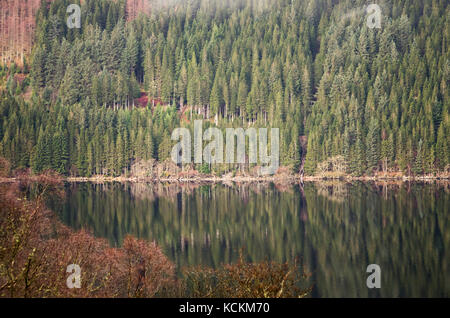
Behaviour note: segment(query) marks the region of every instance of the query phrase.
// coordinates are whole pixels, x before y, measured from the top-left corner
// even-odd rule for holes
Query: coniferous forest
[[[180,1],[165,8],[157,8],[132,20],[128,16],[124,0],[85,0],[81,5],[81,29],[69,29],[66,23],[69,0],[55,0],[47,5],[44,0],[36,16],[35,43],[31,54],[21,68],[11,64],[0,68],[0,155],[10,161],[12,170],[30,168],[36,173],[50,169],[64,175],[87,177],[98,175],[129,175],[136,167],[169,161],[172,147],[171,133],[177,127],[193,127],[193,119],[204,119],[204,126],[233,127],[280,127],[280,163],[294,174],[304,171],[308,176],[330,172],[357,176],[394,172],[410,175],[448,173],[450,161],[449,81],[450,77],[450,10],[448,0],[378,1],[382,11],[381,28],[369,28],[367,24],[366,2],[345,0],[213,1],[206,0]],[[189,168],[218,175],[239,171],[250,171],[251,166],[224,164],[215,166],[193,165]]]

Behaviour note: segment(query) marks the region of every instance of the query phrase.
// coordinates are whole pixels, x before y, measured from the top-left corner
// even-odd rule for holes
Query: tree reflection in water
[[[287,186],[268,184],[234,185],[215,184],[203,185],[175,184],[71,184],[66,186],[66,201],[49,203],[65,223],[76,229],[88,228],[97,236],[108,238],[112,245],[120,245],[127,234],[157,242],[178,266],[201,264],[216,267],[221,263],[231,263],[237,260],[240,248],[244,248],[249,261],[273,260],[282,262],[298,258],[308,271],[312,272],[312,282],[316,285],[311,296],[322,297],[406,297],[449,296],[449,264],[448,247],[450,239],[448,210],[450,205],[449,184],[371,183],[343,183],[329,182]],[[382,271],[382,288],[378,290],[367,290],[365,268],[370,264],[380,264]]]

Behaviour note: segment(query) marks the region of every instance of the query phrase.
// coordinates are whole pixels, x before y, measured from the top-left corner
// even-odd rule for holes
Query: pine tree
[[[317,165],[317,156],[318,144],[316,141],[316,136],[313,134],[308,137],[308,141],[306,157],[304,169],[306,174],[309,175],[314,175]]]
[[[211,114],[213,116],[215,116],[219,114],[219,110],[220,110],[222,102],[222,89],[220,85],[219,78],[220,77],[216,76],[214,82],[211,92],[210,100]]]
[[[33,86],[36,90],[37,89],[44,87],[46,82],[46,56],[45,47],[38,47],[35,51],[35,53],[32,60],[32,70]]]
[[[424,169],[423,168],[423,142],[424,141],[420,140],[418,145],[416,157],[413,168],[413,172],[418,175],[423,174]]]
[[[383,171],[385,171],[386,172],[391,164],[394,157],[394,153],[393,136],[391,135],[390,134],[389,138],[385,138],[382,142],[381,147],[381,156],[383,164]]]
[[[179,105],[180,103],[180,108],[183,108],[185,100],[186,100],[186,95],[188,76],[186,64],[183,60],[183,62],[177,83],[177,86],[176,93],[180,100]]]
[[[360,135],[359,135],[356,142],[354,156],[355,154],[355,163],[354,167],[355,167],[354,171],[357,176],[361,176],[365,173],[367,169],[366,160],[365,148]]]
[[[438,168],[442,171],[450,162],[449,158],[450,154],[449,144],[448,139],[448,135],[445,134],[444,125],[445,124],[441,124],[438,131],[436,146],[436,157],[438,165]]]
[[[167,132],[165,130],[162,136],[160,144],[159,142],[158,151],[158,160],[161,162],[165,161],[170,155],[170,146],[171,144],[169,136]]]
[[[151,133],[152,132],[148,131],[145,133],[144,144],[145,149],[144,154],[144,158],[145,160],[149,160],[154,158],[154,145]]]
[[[86,177],[90,177],[93,175],[91,174],[96,174],[95,167],[95,156],[93,144],[92,142],[88,144],[86,156],[87,166]]]
[[[171,101],[173,90],[173,70],[171,66],[170,60],[171,58],[167,48],[166,48],[163,55],[161,71],[162,76],[161,97],[165,103],[170,103]]]
[[[374,119],[372,119],[370,123],[369,128],[367,139],[367,163],[368,169],[372,170],[378,166],[379,158],[380,158],[379,135],[379,129],[378,122]]]
[[[82,129],[77,137],[77,153],[78,155],[76,164],[78,172],[80,176],[85,177],[87,174],[87,158],[86,160],[87,149],[85,131],[86,130]]]

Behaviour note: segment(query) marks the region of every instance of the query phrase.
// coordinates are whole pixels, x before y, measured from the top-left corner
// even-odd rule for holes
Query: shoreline
[[[437,181],[446,182],[450,182],[450,178],[435,177],[431,178],[427,177],[423,178],[374,178],[370,177],[346,178],[335,178],[313,177],[296,178],[295,177],[283,178],[266,178],[244,177],[238,177],[236,178],[160,178],[158,179],[142,178],[68,178],[64,181],[71,183],[151,183],[278,183],[291,184],[307,182],[328,182],[332,181],[339,182],[433,182]]]
[[[140,177],[109,177],[105,176],[83,177],[70,177],[58,176],[55,178],[59,181],[71,183],[112,183],[117,182],[128,183],[225,183],[229,182],[236,183],[290,183],[315,182],[326,182],[330,181],[351,182],[428,182],[437,181],[450,182],[450,174],[443,174],[441,175],[409,176],[397,175],[394,176],[390,175],[365,176],[357,177],[345,175],[343,176],[308,176],[302,177],[299,175],[277,175],[269,177],[263,177],[243,176],[233,177],[227,176],[221,177],[207,176],[185,177],[166,177],[162,178]],[[39,176],[21,176],[17,177],[0,177],[0,183],[11,183],[24,181],[39,182],[42,180]]]
[[[131,183],[281,183],[288,184],[308,182],[327,182],[331,181],[340,182],[431,182],[435,181],[450,182],[450,172],[445,172],[418,176],[410,175],[404,175],[399,172],[383,173],[379,173],[372,176],[363,176],[357,177],[349,175],[339,174],[333,174],[314,176],[303,176],[299,174],[291,174],[284,172],[268,176],[256,176],[247,175],[233,176],[230,174],[224,175],[220,177],[216,176],[198,174],[192,175],[175,175],[163,177],[128,177],[124,176],[116,177],[111,177],[103,175],[97,175],[89,177],[74,177],[58,175],[51,171],[36,176],[30,173],[20,174],[15,177],[10,177],[0,176],[0,183],[29,182],[51,182],[85,183],[89,182],[96,183],[130,182]]]

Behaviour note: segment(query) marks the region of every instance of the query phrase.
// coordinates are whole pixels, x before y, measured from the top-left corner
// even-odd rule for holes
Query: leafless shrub
[[[187,296],[199,298],[290,298],[305,297],[310,291],[311,287],[303,288],[299,286],[305,284],[308,275],[299,270],[297,262],[292,264],[286,263],[278,263],[270,261],[265,261],[257,263],[250,263],[243,261],[242,252],[239,261],[235,264],[225,265],[216,270],[208,268],[202,267],[189,268],[184,270],[185,280],[185,292]]]
[[[75,232],[58,222],[50,211],[46,210],[41,197],[31,201],[21,198],[17,185],[12,187],[4,185],[0,189],[0,263],[0,296],[5,297],[144,297],[163,296],[174,288],[175,280],[174,267],[155,243],[149,243],[129,237],[125,239],[123,248],[110,248],[106,240],[96,238],[85,231]],[[82,270],[81,278],[82,288],[69,289],[66,284],[67,275],[66,270],[69,264],[78,264]]]

